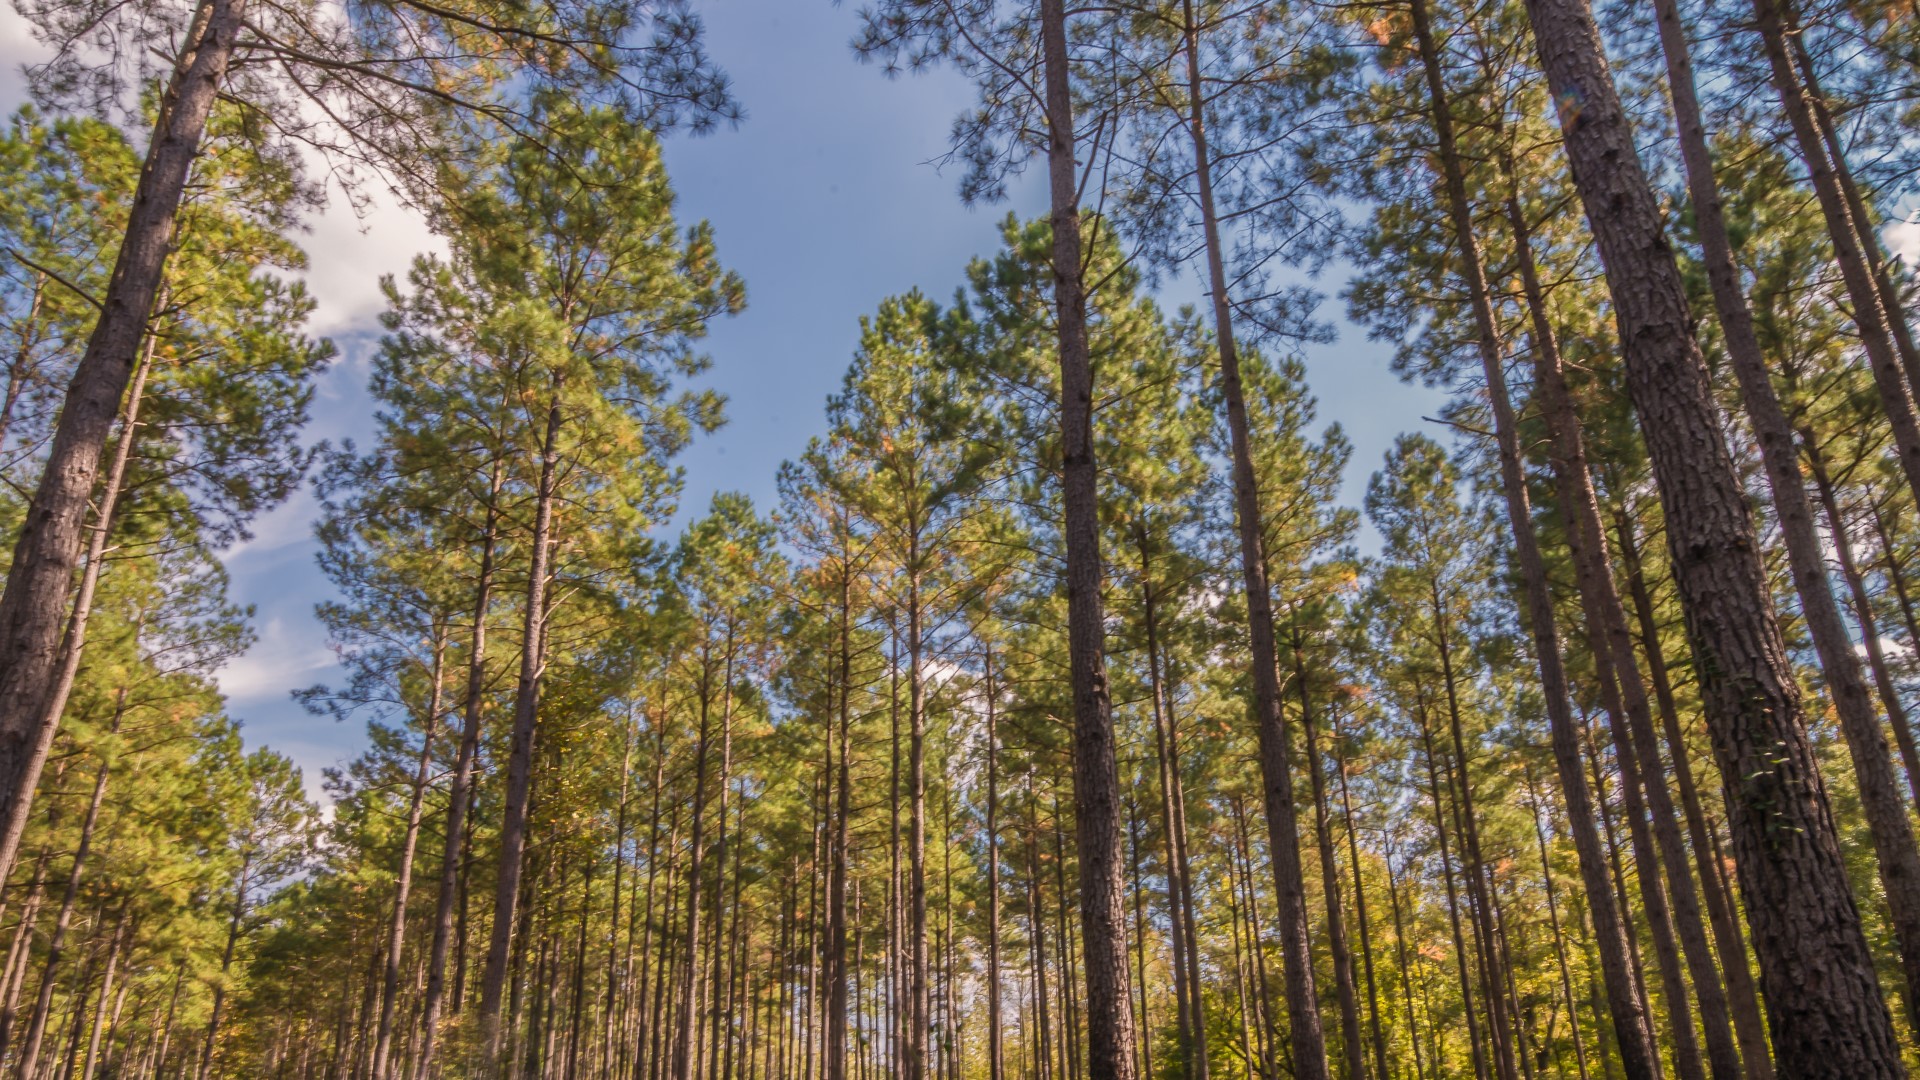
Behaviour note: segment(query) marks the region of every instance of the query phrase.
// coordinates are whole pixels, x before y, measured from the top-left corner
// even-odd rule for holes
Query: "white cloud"
[[[369,330],[384,306],[378,279],[386,273],[402,277],[415,255],[428,251],[445,252],[444,242],[432,233],[419,213],[401,205],[386,191],[370,191],[371,200],[363,214],[357,214],[335,190],[325,211],[312,220],[309,234],[299,239],[309,255],[310,267],[304,277],[318,304],[310,328],[316,334],[326,335]]]
[[[269,699],[278,701],[293,689],[311,683],[313,674],[334,666],[335,656],[324,644],[315,644],[312,626],[290,628],[280,617],[271,617],[261,626],[259,639],[244,655],[229,662],[217,673],[216,682],[231,704],[245,704]]]

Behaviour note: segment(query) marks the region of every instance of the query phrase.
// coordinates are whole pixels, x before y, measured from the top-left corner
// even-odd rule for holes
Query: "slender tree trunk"
[[[1746,946],[1732,892],[1713,853],[1714,845],[1701,801],[1661,645],[1653,605],[1631,521],[1623,509],[1616,514],[1615,529],[1633,603],[1636,624],[1661,716],[1663,737],[1669,749],[1675,783],[1678,788],[1703,887],[1744,1063],[1751,1080],[1773,1080],[1772,1056],[1751,973]]]
[[[1446,895],[1449,921],[1457,962],[1462,1004],[1476,1080],[1489,1080],[1489,1067],[1480,1030],[1479,1013],[1475,1007],[1470,970],[1472,955],[1467,947],[1461,925],[1460,904],[1454,878],[1446,814],[1442,801],[1442,781],[1424,699],[1418,701],[1417,717],[1422,739],[1429,791]]]
[[[431,666],[431,686],[426,714],[422,719],[422,745],[418,756],[399,862],[392,913],[389,922],[386,966],[381,986],[381,1008],[370,1073],[371,1080],[387,1080],[395,1010],[399,992],[400,970],[404,948],[408,905],[426,792],[432,769],[432,751],[440,717],[443,690],[442,667],[446,644],[445,635],[436,627]]]
[[[212,109],[245,21],[246,0],[204,0],[190,25],[158,109],[158,117],[96,323],[70,383],[39,482],[18,535],[0,602],[0,882],[10,877],[34,791],[52,739],[48,705],[58,674],[75,564],[82,552],[85,519],[110,431],[139,358],[141,341],[161,285],[175,220]]]
[[[1857,219],[1835,172],[1835,165],[1789,43],[1791,10],[1786,0],[1753,0],[1754,26],[1760,35],[1775,89],[1826,224],[1868,365],[1908,487],[1920,502],[1920,412],[1916,411],[1913,386],[1892,335],[1890,316],[1867,252],[1877,241],[1867,233],[1867,221]]]
[[[998,773],[997,690],[994,682],[992,650],[990,646],[982,649],[985,685],[987,776],[986,787],[987,897],[987,987],[989,1080],[1005,1080],[1003,1053],[1000,905],[1000,867],[998,825],[999,796]]]
[[[481,988],[480,1022],[489,1074],[505,1066],[501,1013],[514,937],[515,916],[520,896],[533,768],[533,754],[545,661],[543,654],[553,512],[557,483],[559,439],[563,416],[557,383],[547,410],[529,556],[521,655],[516,687],[505,796],[500,833],[500,851],[492,929]]]
[[[704,883],[705,843],[704,839],[712,689],[711,658],[703,646],[700,694],[700,721],[696,759],[687,874],[687,923],[681,952],[683,959],[677,992],[680,998],[674,1042],[671,1052],[671,1080],[692,1080],[696,1071],[700,953]],[[731,707],[731,653],[724,660],[725,679],[723,712]],[[809,995],[810,1008],[817,1010],[813,995]],[[723,726],[731,719],[723,717]]]
[[[1348,779],[1348,767],[1337,726],[1331,733],[1351,873],[1353,882],[1362,961],[1368,997],[1371,1041],[1374,1054],[1374,1067],[1376,1080],[1391,1080],[1387,1059],[1386,1043],[1381,1014],[1380,997],[1376,981],[1371,932],[1355,817]]]
[[[121,961],[126,951],[125,946],[134,922],[130,917],[127,904],[123,902],[109,950],[99,1001],[93,1019],[86,1052],[79,1074],[79,1080],[93,1080],[96,1064],[101,1061],[102,1039],[107,1037],[108,1028],[117,1024],[118,1015],[126,993],[126,983],[119,983],[119,995],[115,997],[116,979]],[[108,1016],[108,1002],[111,997],[114,1001],[111,1021]]]
[[[1170,949],[1176,1005],[1176,1042],[1184,1075],[1192,1080],[1206,1080],[1207,1068],[1204,1025],[1201,1021],[1197,982],[1191,976],[1195,968],[1192,955],[1196,944],[1190,933],[1187,889],[1188,858],[1184,848],[1184,829],[1180,827],[1182,798],[1173,746],[1171,700],[1165,690],[1159,643],[1158,599],[1154,588],[1152,546],[1144,524],[1135,524],[1135,537],[1141,564],[1143,627],[1145,633],[1156,758],[1161,793],[1165,871],[1168,899]]]
[[[1296,625],[1291,633],[1295,683],[1301,706],[1301,720],[1306,742],[1307,768],[1314,805],[1314,826],[1322,876],[1322,892],[1328,920],[1326,926],[1335,979],[1336,997],[1341,1016],[1343,1063],[1348,1080],[1366,1080],[1365,1055],[1351,952],[1348,941],[1333,842],[1330,807],[1323,775],[1317,723],[1311,702],[1300,631]]]
[[[1396,957],[1400,973],[1408,1027],[1408,1038],[1414,1058],[1416,1080],[1426,1080],[1426,1069],[1420,1047],[1418,1014],[1413,995],[1414,975],[1417,969],[1410,960],[1406,945],[1406,931],[1393,864],[1393,850],[1389,847],[1384,861],[1388,878],[1388,889],[1391,912],[1393,920]],[[1436,1055],[1435,1068],[1439,1069],[1441,1065]],[[1435,1055],[1439,1053],[1436,1042]]]
[[[1512,413],[1506,402],[1504,363],[1484,270],[1475,240],[1472,211],[1453,133],[1453,124],[1437,48],[1427,18],[1425,0],[1411,0],[1412,19],[1431,100],[1431,114],[1439,140],[1443,179],[1456,244],[1463,258],[1478,333],[1481,364],[1494,413],[1503,491],[1526,597],[1526,617],[1541,676],[1553,747],[1598,943],[1604,984],[1627,1080],[1657,1080],[1659,1066],[1650,1023],[1633,988],[1624,917],[1607,885],[1607,867],[1592,813],[1592,799],[1581,763],[1579,736],[1572,713],[1545,568],[1533,527]]]
[[[36,1080],[39,1074],[42,1042],[48,1026],[57,975],[64,956],[66,936],[71,924],[111,771],[110,761],[104,761],[98,771],[72,860],[60,908],[47,941],[37,998],[31,1014],[19,1056],[19,1080]],[[117,735],[126,705],[127,693],[123,687],[118,693],[112,731]]]
[[[1554,446],[1553,465],[1602,700],[1616,747],[1636,864],[1672,1023],[1676,1062],[1683,1080],[1700,1075],[1700,1061],[1674,937],[1678,939],[1697,998],[1711,1072],[1715,1080],[1739,1080],[1743,1072],[1725,995],[1714,961],[1652,725],[1651,713],[1612,570],[1605,532],[1588,468],[1584,434],[1565,381],[1561,356],[1532,252],[1532,229],[1520,201],[1518,173],[1504,151],[1500,162],[1510,189],[1506,202],[1524,294],[1533,327],[1535,383]]]
[[[194,1080],[205,1080],[211,1067],[222,1022],[227,989],[227,979],[231,972],[245,916],[252,869],[250,853],[243,861],[237,876],[234,895],[220,967],[220,979],[214,985],[210,1013],[194,1073]],[[373,989],[369,979],[368,990]]]
[[[1552,935],[1562,992],[1566,1002],[1577,1067],[1581,1080],[1590,1080],[1585,1045],[1577,1014],[1578,1004],[1575,996],[1558,906],[1556,885],[1548,850],[1546,829],[1542,816],[1543,810],[1530,763],[1523,762],[1525,779],[1539,852]]]
[[[1447,771],[1454,789],[1453,803],[1463,862],[1462,876],[1465,881],[1475,934],[1481,992],[1488,1008],[1487,1033],[1495,1071],[1503,1080],[1517,1080],[1517,1066],[1512,1042],[1513,1030],[1504,984],[1503,964],[1497,944],[1496,920],[1490,893],[1489,872],[1479,836],[1480,813],[1476,805],[1470,755],[1465,737],[1451,628],[1452,618],[1443,599],[1437,578],[1429,581],[1429,601],[1451,748],[1452,768]]]
[[[1195,155],[1195,173],[1207,252],[1209,295],[1221,365],[1220,384],[1230,437],[1236,518],[1248,619],[1250,677],[1272,859],[1296,1080],[1327,1080],[1329,1074],[1313,969],[1289,738],[1282,709],[1258,484],[1253,466],[1248,417],[1232,324],[1222,242],[1212,188],[1212,164],[1206,132],[1204,87],[1200,73],[1198,26],[1191,0],[1183,0],[1189,107],[1188,125]]]
[[[1826,519],[1830,538],[1841,574],[1850,594],[1861,645],[1866,654],[1873,681],[1892,730],[1917,804],[1920,804],[1920,755],[1898,689],[1894,684],[1870,597],[1853,551],[1853,545],[1835,486],[1815,432],[1809,427],[1800,428],[1801,442]]]
[[[1092,427],[1093,388],[1087,329],[1087,299],[1083,276],[1073,109],[1064,0],[1041,0],[1039,12],[1045,86],[1052,237],[1052,264],[1061,385],[1062,476],[1070,678],[1073,700],[1073,780],[1087,1005],[1090,1080],[1134,1080],[1134,1034],[1130,1016],[1117,764],[1104,653],[1098,491]]]
[[[1916,347],[1904,302],[1887,269],[1886,257],[1873,213],[1861,192],[1846,158],[1842,139],[1806,43],[1807,34],[1796,13],[1788,9],[1788,35],[1813,114],[1828,153],[1834,173],[1860,237],[1862,251],[1870,268],[1912,394],[1920,400],[1920,347]]]
[[[931,1003],[928,943],[926,862],[926,724],[922,664],[922,619],[919,571],[920,551],[916,509],[908,508],[917,522],[908,539],[907,673],[909,709],[908,958],[906,1069],[903,1080],[926,1080]]]
[[[840,569],[837,682],[837,722],[829,720],[826,769],[828,783],[834,783],[836,803],[831,823],[830,862],[827,872],[826,946],[824,960],[827,989],[824,1080],[846,1080],[848,1047],[847,896],[849,825],[852,809],[852,781],[847,759],[851,710],[851,567],[843,533]]]

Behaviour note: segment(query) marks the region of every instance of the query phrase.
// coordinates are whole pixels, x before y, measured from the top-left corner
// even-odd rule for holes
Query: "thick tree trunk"
[[[1083,276],[1072,94],[1064,0],[1040,0],[1040,31],[1044,69],[1054,288],[1061,385],[1062,476],[1070,680],[1073,699],[1073,775],[1088,1032],[1089,1080],[1133,1080],[1135,1059],[1127,957],[1119,796],[1115,746],[1104,653],[1098,491],[1092,424],[1093,390],[1087,326],[1087,298]]]
[[[0,882],[10,875],[37,781],[51,740],[48,705],[58,672],[75,566],[82,550],[87,512],[110,431],[139,358],[141,341],[158,292],[188,176],[244,23],[247,0],[204,0],[192,23],[159,108],[159,114],[98,319],[70,383],[38,486],[18,535],[0,603]]]
[[[1694,81],[1684,27],[1674,0],[1660,0],[1656,6],[1688,184],[1717,315],[1765,467],[1802,612],[1819,657],[1851,753],[1906,975],[1909,1014],[1920,1008],[1920,860],[1880,728],[1846,626],[1833,597],[1789,421],[1774,390],[1734,258]]]
[[[1542,64],[1556,99],[1580,105],[1561,109],[1567,152],[1606,269],[1625,357],[1627,381],[1665,508],[1669,540],[1733,827],[1735,848],[1780,1070],[1799,1079],[1899,1077],[1905,1072],[1845,872],[1834,825],[1808,741],[1802,702],[1771,605],[1754,525],[1717,422],[1706,365],[1693,338],[1686,296],[1654,192],[1641,163],[1585,0],[1527,0]]]

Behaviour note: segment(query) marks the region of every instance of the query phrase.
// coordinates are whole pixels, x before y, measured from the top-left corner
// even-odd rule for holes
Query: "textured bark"
[[[1660,714],[1662,736],[1668,748],[1675,786],[1678,790],[1712,929],[1743,1059],[1750,1080],[1772,1080],[1774,1075],[1771,1050],[1753,979],[1747,948],[1731,887],[1714,852],[1716,847],[1701,801],[1690,758],[1690,747],[1681,726],[1633,525],[1623,509],[1615,513],[1615,530],[1634,608],[1635,625]]]
[[[1910,1014],[1920,1009],[1920,857],[1852,641],[1833,595],[1796,451],[1793,429],[1774,390],[1742,286],[1725,219],[1695,85],[1685,31],[1674,0],[1656,0],[1686,175],[1714,303],[1746,412],[1760,448],[1796,590],[1852,758],[1900,951]],[[1909,754],[1909,783],[1920,781]],[[1898,698],[1887,698],[1889,710],[1898,710]],[[1867,646],[1876,651],[1879,643],[1869,635]]]
[[[70,382],[39,483],[20,529],[0,601],[0,881],[10,875],[51,735],[47,705],[57,677],[75,565],[82,552],[87,512],[107,440],[139,358],[141,341],[159,289],[187,179],[243,24],[246,0],[208,0],[193,22],[159,106],[159,114],[98,319]]]
[[[1637,412],[1665,510],[1670,547],[1716,753],[1725,784],[1737,860],[1781,1073],[1799,1078],[1902,1077],[1904,1069],[1845,872],[1835,828],[1808,742],[1803,705],[1771,605],[1755,529],[1715,413],[1707,368],[1692,334],[1685,292],[1651,184],[1641,164],[1585,0],[1528,0],[1527,7],[1544,70],[1560,108],[1568,156],[1605,267],[1622,342],[1629,394]]]
[[[1054,297],[1061,382],[1062,475],[1070,679],[1073,701],[1073,778],[1087,1018],[1088,1075],[1093,1080],[1133,1080],[1135,1059],[1125,929],[1125,898],[1115,742],[1105,664],[1099,540],[1098,483],[1092,436],[1093,384],[1087,332],[1087,297],[1083,276],[1074,127],[1064,0],[1042,0],[1039,10],[1045,84]]]
[[[1575,410],[1531,247],[1531,229],[1520,202],[1516,170],[1504,154],[1502,162],[1510,187],[1507,209],[1515,240],[1516,259],[1533,328],[1535,383],[1554,448],[1552,456],[1572,560],[1604,705],[1609,718],[1626,793],[1635,857],[1675,1030],[1677,1071],[1684,1077],[1698,1073],[1699,1063],[1685,1006],[1686,993],[1670,936],[1677,936],[1698,1002],[1709,1067],[1715,1080],[1737,1080],[1744,1073],[1725,994],[1714,960],[1654,731],[1650,708],[1612,568],[1606,535],[1590,474],[1582,425]],[[1636,805],[1643,791],[1647,819]]]
[[[1580,739],[1572,711],[1545,567],[1533,527],[1514,420],[1507,398],[1499,335],[1475,234],[1472,214],[1437,47],[1423,0],[1411,0],[1410,9],[1430,99],[1430,113],[1439,142],[1442,177],[1449,217],[1470,294],[1482,368],[1493,413],[1503,493],[1524,591],[1525,614],[1540,675],[1552,745],[1582,876],[1586,888],[1607,999],[1626,1080],[1658,1080],[1659,1068],[1650,1022],[1634,989],[1625,922],[1608,883],[1607,864],[1594,823],[1592,798],[1581,762]]]

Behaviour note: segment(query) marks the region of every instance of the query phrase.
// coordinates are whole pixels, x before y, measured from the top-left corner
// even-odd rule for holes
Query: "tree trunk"
[[[1900,1077],[1905,1071],[1847,879],[1835,828],[1808,741],[1802,702],[1772,608],[1757,538],[1737,473],[1719,431],[1707,369],[1693,336],[1686,296],[1654,192],[1639,159],[1585,0],[1527,0],[1541,61],[1556,99],[1581,103],[1561,116],[1571,168],[1606,268],[1625,359],[1628,391],[1637,412],[1666,513],[1668,536],[1732,823],[1736,854],[1781,1073],[1798,1078]]]
[[[1135,1080],[1127,953],[1117,765],[1104,654],[1098,489],[1092,430],[1093,386],[1087,329],[1087,300],[1083,276],[1072,96],[1064,0],[1040,0],[1040,32],[1044,66],[1054,290],[1061,384],[1062,477],[1070,678],[1073,700],[1073,779],[1087,1004],[1090,1080]]]
[[[919,536],[916,528],[909,537],[908,560],[907,634],[909,722],[908,943],[908,972],[906,1062],[905,1080],[926,1080],[931,1003],[929,970],[926,862],[926,723],[922,666],[922,619],[919,572]]]
[[[1501,163],[1509,188],[1506,206],[1534,339],[1535,385],[1554,447],[1553,466],[1600,692],[1619,759],[1631,840],[1673,1029],[1676,1062],[1682,1078],[1700,1075],[1700,1062],[1673,937],[1677,934],[1698,1003],[1707,1049],[1707,1063],[1715,1080],[1739,1080],[1743,1071],[1724,992],[1713,959],[1652,724],[1651,713],[1612,569],[1599,507],[1588,468],[1584,434],[1565,381],[1561,355],[1532,252],[1532,230],[1520,201],[1518,176],[1510,157],[1503,152]]]
[[[489,1074],[503,1067],[503,1031],[500,1020],[513,943],[515,916],[520,894],[532,778],[533,753],[545,661],[543,654],[553,511],[557,487],[558,441],[563,417],[557,384],[547,410],[525,592],[522,647],[516,687],[505,796],[500,834],[500,853],[491,936],[482,981],[480,1021]]]
[[[1360,1024],[1353,960],[1348,942],[1332,833],[1330,806],[1323,775],[1317,723],[1311,703],[1300,631],[1295,625],[1292,635],[1294,674],[1302,712],[1301,720],[1306,742],[1307,769],[1314,806],[1314,826],[1322,876],[1322,890],[1327,916],[1327,931],[1342,1025],[1342,1047],[1347,1080],[1366,1080],[1365,1053]]]
[[[1411,0],[1412,23],[1425,73],[1452,229],[1471,295],[1481,364],[1494,414],[1503,492],[1525,594],[1525,613],[1540,674],[1553,747],[1598,944],[1603,977],[1626,1080],[1658,1080],[1659,1067],[1650,1024],[1633,989],[1624,920],[1607,885],[1607,867],[1594,822],[1591,797],[1583,768],[1544,564],[1534,531],[1511,408],[1506,406],[1505,377],[1498,332],[1474,230],[1472,211],[1453,131],[1453,122],[1436,43],[1428,23],[1425,0]]]
[[[987,901],[987,984],[989,1080],[1004,1080],[1001,981],[1000,871],[998,831],[999,790],[998,785],[997,700],[993,674],[993,653],[988,646],[983,651],[985,688],[987,776],[986,781]]]
[[[1910,1016],[1920,1005],[1920,859],[1880,730],[1848,631],[1833,596],[1798,460],[1792,428],[1772,385],[1765,356],[1754,329],[1727,228],[1695,85],[1684,26],[1674,0],[1659,0],[1656,6],[1687,178],[1713,299],[1746,411],[1762,455],[1796,589],[1853,761],[1902,957]],[[1790,97],[1790,82],[1779,85],[1782,95]]]
[[[1551,929],[1562,992],[1566,1002],[1577,1067],[1580,1080],[1590,1080],[1585,1045],[1577,1014],[1578,1004],[1574,993],[1570,968],[1558,908],[1556,885],[1549,856],[1541,799],[1535,786],[1531,764],[1525,764],[1525,779],[1540,857]]]
[[[222,1022],[227,989],[226,980],[230,973],[240,937],[246,910],[247,893],[251,882],[251,856],[243,860],[237,876],[233,904],[229,917],[227,933],[220,966],[220,979],[214,985],[210,1013],[194,1073],[194,1080],[205,1080],[211,1067],[218,1036]]]
[[[1474,1005],[1470,967],[1473,961],[1461,926],[1460,905],[1453,869],[1446,813],[1442,801],[1442,782],[1424,698],[1417,700],[1417,715],[1423,746],[1428,785],[1447,901],[1448,918],[1456,956],[1460,987],[1475,1080],[1489,1080],[1489,1067],[1480,1028],[1479,1014]]]
[[[437,732],[442,699],[442,664],[446,643],[445,635],[436,627],[431,668],[431,686],[428,705],[422,724],[422,746],[418,756],[399,862],[393,907],[388,930],[387,960],[382,982],[380,1015],[369,1077],[373,1080],[387,1080],[395,1009],[399,993],[400,974],[414,861],[423,815],[425,796],[432,769],[432,747]]]
[[[1212,188],[1212,165],[1205,127],[1204,88],[1200,75],[1196,19],[1191,0],[1183,0],[1190,133],[1195,155],[1195,173],[1207,253],[1209,295],[1221,365],[1220,384],[1230,437],[1236,519],[1244,593],[1248,609],[1249,668],[1268,828],[1297,1080],[1329,1080],[1325,1041],[1319,1014],[1298,837],[1298,818],[1288,734],[1281,706],[1275,640],[1263,534],[1264,521],[1252,459],[1248,417],[1232,324],[1223,250]]]
[[[1834,483],[1814,431],[1809,427],[1801,427],[1801,441],[1827,522],[1828,531],[1842,577],[1850,593],[1862,649],[1866,652],[1874,683],[1895,738],[1916,804],[1920,804],[1920,758],[1905,709],[1891,675],[1871,599],[1854,555],[1852,542]]]
[[[208,119],[243,26],[247,0],[204,0],[190,27],[166,90],[98,319],[70,382],[41,477],[18,536],[0,602],[0,881],[10,876],[28,811],[52,735],[47,706],[59,671],[62,636],[76,561],[81,555],[85,520],[105,446],[139,356],[141,340],[161,284],[176,216]]]
[[[1369,1005],[1370,1034],[1374,1057],[1374,1067],[1376,1080],[1390,1080],[1379,993],[1376,980],[1371,934],[1353,804],[1349,786],[1347,761],[1341,748],[1340,733],[1337,724],[1330,734],[1333,744],[1337,779],[1339,783],[1342,813],[1355,898],[1360,947]]]
[[[1159,642],[1157,595],[1153,587],[1152,548],[1144,524],[1136,523],[1135,536],[1141,563],[1143,628],[1145,633],[1156,758],[1160,785],[1171,960],[1176,1006],[1176,1043],[1183,1073],[1190,1080],[1207,1080],[1206,1045],[1197,982],[1192,976],[1197,967],[1193,953],[1197,945],[1190,933],[1187,882],[1188,862],[1182,818],[1182,798],[1172,734],[1172,702],[1164,687]]]
[[[41,1046],[49,1021],[57,974],[64,955],[65,939],[71,923],[109,779],[110,763],[104,761],[97,773],[68,876],[60,909],[47,941],[38,993],[19,1056],[19,1080],[36,1080],[39,1074]],[[128,692],[123,687],[119,692],[112,729],[117,735]]]
[[[1889,311],[1867,252],[1878,242],[1868,234],[1868,222],[1858,219],[1836,174],[1836,167],[1789,43],[1791,7],[1787,0],[1753,0],[1754,25],[1761,37],[1775,89],[1823,215],[1872,377],[1909,488],[1920,502],[1920,412],[1916,411],[1913,384],[1893,337]]]

